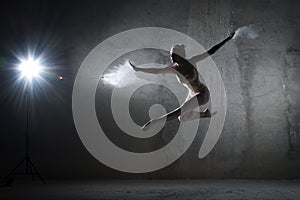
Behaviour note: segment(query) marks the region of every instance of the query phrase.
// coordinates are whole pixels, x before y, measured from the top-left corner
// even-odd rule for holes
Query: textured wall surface
[[[64,76],[64,81],[50,80],[52,87],[45,87],[43,95],[36,95],[34,107],[33,119],[31,123],[31,156],[44,176],[50,178],[223,178],[300,178],[300,126],[299,122],[300,114],[300,66],[299,22],[300,24],[299,2],[279,0],[246,1],[234,0],[181,1],[177,0],[154,1],[115,1],[83,1],[76,3],[39,3],[34,10],[28,5],[10,6],[6,14],[2,14],[5,27],[1,34],[2,38],[1,53],[13,47],[20,47],[24,38],[30,41],[38,34],[38,45],[52,45],[49,51],[53,56],[52,61],[59,60],[58,70],[52,72]],[[178,160],[166,168],[155,172],[143,174],[127,174],[106,167],[91,156],[82,144],[77,134],[72,117],[72,88],[77,71],[84,59],[95,46],[110,36],[132,28],[152,26],[169,28],[186,34],[207,48],[222,40],[231,26],[236,28],[253,24],[259,33],[256,39],[238,38],[229,42],[216,53],[213,57],[224,81],[227,97],[227,115],[222,135],[212,152],[203,159],[198,159],[197,155],[203,139],[203,134],[207,128],[207,120],[200,121],[200,127],[196,139],[186,153]],[[24,153],[24,144],[25,116],[23,106],[17,106],[17,97],[12,91],[13,73],[1,67],[1,125],[5,131],[1,131],[0,139],[0,174],[3,175],[21,159]],[[137,91],[131,103],[132,118],[141,125],[147,118],[147,107],[154,102],[162,103],[169,109],[175,108],[178,104],[167,89],[150,86],[144,91]],[[159,147],[172,138],[172,127],[176,127],[176,120],[167,131],[148,143],[129,141],[115,134],[111,135],[110,139],[115,141],[124,148],[137,151]],[[141,52],[146,62],[152,59],[163,64],[168,64],[166,52],[153,52],[149,51]],[[96,97],[96,105],[100,110],[102,105],[110,105],[101,97],[106,94],[99,85]],[[104,125],[113,130],[114,125],[108,112]],[[145,91],[151,93],[151,98],[146,98]]]

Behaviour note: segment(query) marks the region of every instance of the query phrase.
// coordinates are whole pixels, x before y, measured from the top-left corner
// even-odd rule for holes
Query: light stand
[[[45,182],[43,178],[37,169],[37,168],[33,162],[32,161],[29,154],[29,108],[30,107],[29,100],[29,95],[30,91],[28,85],[26,85],[26,91],[25,95],[26,101],[26,153],[25,158],[20,161],[2,180],[1,182],[5,187],[5,185],[9,186],[10,185],[6,183],[9,182],[12,184],[13,179],[10,177],[15,174],[15,175],[19,174],[24,175],[31,175],[34,182],[35,180],[35,175],[41,180],[44,185],[45,183]],[[23,164],[25,164],[25,172],[21,173],[16,173],[16,170]],[[31,64],[32,66],[32,63],[28,63]],[[28,69],[27,72],[25,73],[28,73]],[[31,67],[30,64],[29,67]],[[37,67],[39,67],[38,64]]]

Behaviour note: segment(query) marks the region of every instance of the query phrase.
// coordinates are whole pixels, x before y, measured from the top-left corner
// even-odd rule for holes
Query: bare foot
[[[152,121],[153,120],[148,121],[147,123],[140,128],[144,131],[148,130],[150,125]]]
[[[203,114],[203,117],[211,117],[211,115],[210,110],[206,108],[203,112],[204,116]]]
[[[206,109],[202,112],[205,114],[201,117],[206,118],[210,118],[217,114],[217,112],[216,111],[211,113],[209,109]]]

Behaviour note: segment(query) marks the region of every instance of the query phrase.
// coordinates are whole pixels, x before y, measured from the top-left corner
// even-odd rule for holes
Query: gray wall
[[[248,1],[233,0],[229,1],[198,1],[194,0],[186,1],[173,0],[157,1],[83,1],[79,3],[43,5],[43,9],[52,8],[51,16],[48,20],[53,21],[55,14],[59,15],[52,37],[59,43],[51,50],[62,62],[57,65],[60,71],[53,71],[54,75],[64,74],[65,80],[48,79],[52,86],[44,88],[44,95],[36,95],[34,106],[33,120],[31,124],[31,155],[43,175],[48,178],[300,178],[300,146],[299,123],[300,111],[299,102],[300,98],[299,87],[300,80],[299,55],[299,41],[296,37],[299,33],[299,2],[278,0]],[[94,47],[102,41],[115,34],[133,28],[148,26],[164,27],[176,30],[188,35],[207,48],[223,39],[230,26],[238,27],[253,24],[259,29],[259,37],[252,40],[246,39],[229,42],[213,56],[224,82],[228,100],[226,121],[221,137],[212,152],[205,159],[198,159],[197,154],[203,138],[203,133],[207,127],[207,122],[202,122],[196,140],[181,158],[166,168],[155,172],[143,174],[128,174],[111,169],[100,163],[89,154],[79,139],[73,122],[71,104],[72,86],[78,69],[83,60]],[[2,100],[1,105],[1,124],[4,128],[0,139],[0,175],[3,175],[24,156],[24,109],[3,96],[9,93],[12,81],[3,74],[8,72],[2,69],[3,83],[1,87]],[[151,91],[160,98],[147,101],[161,101],[167,92],[163,90]],[[170,132],[157,139],[157,142],[162,142],[172,134],[172,128]],[[130,142],[131,148],[139,149],[139,143]],[[169,109],[177,102],[170,101]],[[128,146],[128,141],[122,140],[123,145]],[[148,118],[146,113],[140,117]],[[113,122],[107,126],[114,126]],[[45,28],[48,22],[44,21]],[[59,11],[54,11],[57,6]],[[136,113],[136,117],[142,114]]]

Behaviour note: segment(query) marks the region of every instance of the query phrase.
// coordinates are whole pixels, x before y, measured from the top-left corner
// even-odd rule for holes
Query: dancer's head
[[[183,44],[179,44],[172,46],[172,47],[170,51],[170,56],[172,61],[177,63],[181,61],[181,60],[185,58],[186,54],[185,56],[185,45]]]

